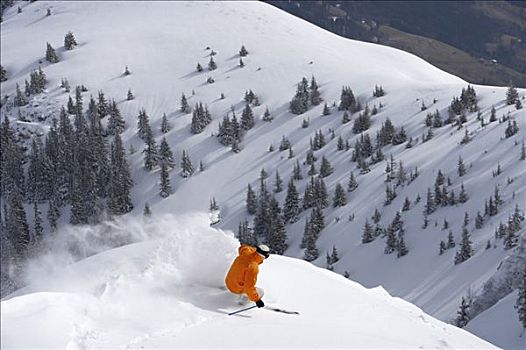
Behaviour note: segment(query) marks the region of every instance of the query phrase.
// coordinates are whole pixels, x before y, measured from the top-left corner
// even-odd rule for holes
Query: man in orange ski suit
[[[262,300],[263,290],[255,287],[259,270],[259,266],[265,259],[269,257],[270,251],[269,247],[263,244],[256,247],[244,244],[242,244],[238,251],[239,254],[232,264],[225,279],[226,286],[232,293],[248,297],[252,301],[260,308],[264,306],[264,304]]]

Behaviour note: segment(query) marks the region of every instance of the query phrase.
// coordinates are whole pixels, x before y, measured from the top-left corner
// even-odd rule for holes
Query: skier
[[[241,305],[249,301],[249,300],[255,302],[258,308],[264,307],[264,302],[262,301],[263,291],[261,288],[255,287],[259,270],[259,265],[270,255],[270,251],[269,247],[263,244],[256,247],[244,244],[242,244],[239,249],[239,254],[233,262],[225,279],[226,287],[233,293],[239,295]]]

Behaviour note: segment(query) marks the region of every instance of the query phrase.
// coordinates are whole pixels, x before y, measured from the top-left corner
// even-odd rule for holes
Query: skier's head
[[[270,253],[270,249],[267,245],[263,244],[261,244],[256,247],[256,252],[261,255],[265,259],[269,257]]]

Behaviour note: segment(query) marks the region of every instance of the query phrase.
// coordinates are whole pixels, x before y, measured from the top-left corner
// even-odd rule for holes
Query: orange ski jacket
[[[241,245],[239,249],[239,254],[233,262],[225,279],[226,286],[232,293],[239,294],[245,293],[251,301],[255,302],[261,299],[256,290],[255,286],[259,269],[258,265],[262,263],[264,259],[261,255],[256,252],[256,248],[248,245]]]

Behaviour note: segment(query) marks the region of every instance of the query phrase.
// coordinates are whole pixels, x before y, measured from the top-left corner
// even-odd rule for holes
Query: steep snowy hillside
[[[181,222],[170,216],[159,218],[166,230],[165,236],[101,253],[72,265],[25,288],[1,303],[2,348],[58,348],[75,349],[98,348],[247,348],[390,348],[493,349],[492,345],[462,330],[432,318],[410,303],[390,296],[381,288],[367,289],[342,277],[299,260],[274,255],[262,264],[258,285],[264,289],[266,304],[299,311],[301,315],[290,315],[257,308],[231,317],[227,313],[240,308],[234,295],[220,288],[227,270],[236,253],[237,243],[233,235],[208,227],[205,215],[189,215]],[[134,222],[120,222],[130,226]],[[184,229],[167,229],[176,226]]]
[[[271,190],[277,170],[282,177],[284,190],[274,195],[283,208],[292,167],[299,161],[303,179],[293,182],[302,196],[309,181],[309,165],[304,163],[314,134],[321,130],[327,144],[314,152],[318,172],[324,155],[335,171],[323,179],[331,200],[323,212],[325,226],[315,243],[320,256],[312,262],[319,267],[327,267],[325,255],[336,248],[339,260],[330,265],[334,271],[368,287],[382,286],[392,295],[409,301],[447,323],[454,319],[462,297],[483,295],[483,284],[493,276],[506,274],[497,268],[505,258],[517,253],[517,247],[504,248],[503,238],[494,238],[500,222],[507,223],[517,204],[521,214],[526,207],[526,162],[520,159],[526,128],[525,110],[506,104],[506,88],[475,86],[479,113],[465,111],[466,122],[457,125],[425,126],[426,115],[438,110],[444,122],[453,98],[459,96],[467,83],[408,53],[378,45],[344,39],[260,2],[39,2],[21,4],[22,14],[12,8],[5,13],[1,29],[1,61],[9,79],[1,84],[2,95],[11,95],[1,110],[21,132],[48,130],[62,105],[67,105],[69,95],[75,98],[75,86],[85,85],[89,91],[82,93],[85,112],[91,94],[96,99],[99,91],[115,101],[127,124],[122,136],[126,149],[133,148],[138,151],[128,155],[134,182],[132,197],[134,209],[128,216],[140,216],[147,202],[154,214],[207,212],[211,197],[216,198],[223,219],[216,227],[235,231],[245,218],[253,228],[254,217],[246,210],[247,183],[258,193],[262,168],[270,175],[265,184]],[[361,171],[351,157],[361,136],[353,132],[353,126],[366,107],[379,112],[370,116],[370,128],[364,132],[375,146],[375,136],[388,118],[412,139],[411,148],[390,142],[380,147],[386,160],[375,163],[367,155],[370,171]],[[165,136],[175,155],[178,166],[169,174],[174,193],[164,199],[159,195],[159,169],[145,171],[142,151],[144,143],[137,135],[137,116],[144,107],[158,143]],[[251,105],[256,121],[244,137],[239,154],[219,143],[218,127],[224,116],[234,110],[239,119],[245,106],[244,95],[250,89],[258,96],[260,106]],[[408,254],[384,254],[387,238],[382,234],[366,245],[361,242],[366,219],[375,228],[372,217],[377,208],[381,216],[377,225],[386,230],[399,210],[404,230],[395,235],[395,241],[403,237]],[[323,102],[298,116],[288,110],[300,79],[315,76]],[[40,65],[49,79],[45,92],[31,96],[28,106],[13,107],[14,90]],[[434,195],[436,177],[440,169],[446,179],[438,188],[459,196],[463,184],[469,199],[429,210],[427,228],[423,228],[428,187]],[[301,245],[306,220],[311,217],[311,208],[301,211],[297,222],[287,224],[286,255],[303,259],[305,252]],[[190,133],[192,114],[179,111],[183,92],[192,108],[200,101],[208,107],[213,121],[199,134]],[[390,155],[410,173],[418,169],[419,177],[395,187],[396,179],[386,184],[386,163]],[[338,110],[342,86],[349,86],[363,109],[350,114],[351,121],[343,125],[344,110]],[[470,217],[467,226],[474,255],[460,264],[453,264],[461,241],[465,212]],[[347,204],[333,209],[332,200],[338,182],[346,189],[351,170],[359,186],[346,194]],[[509,273],[490,299],[496,302],[517,288],[517,278]],[[182,151],[187,150],[196,170],[201,161],[204,167],[185,179],[179,175]],[[496,212],[484,216],[485,203],[492,198],[497,187],[502,202]],[[60,62],[51,64],[44,59],[47,41],[55,48]],[[74,33],[79,46],[66,51],[62,42],[68,30]],[[450,229],[456,246],[439,254],[440,243],[447,240]],[[290,159],[288,150],[278,151],[283,136],[289,139],[294,153]],[[69,222],[70,206],[62,208],[59,231]],[[516,121],[519,131],[510,137],[504,136],[509,121]],[[397,197],[385,206],[387,184],[396,189]],[[172,127],[166,134],[160,132],[163,113]],[[239,50],[243,44],[249,52],[240,68]],[[461,156],[467,172],[460,177],[456,166]],[[372,95],[376,85],[384,87],[386,94],[377,98]],[[72,88],[69,94],[59,87],[62,79],[67,79]],[[476,334],[494,339],[491,326]],[[481,227],[474,227],[478,210],[484,215]],[[508,319],[518,319],[514,310],[505,307]],[[267,106],[274,121],[261,120]],[[212,56],[218,68],[214,70],[206,69]],[[338,137],[350,146],[338,151]],[[514,235],[525,238],[525,223]],[[525,264],[524,259],[515,259],[516,271]],[[517,344],[519,333],[508,343],[495,345]],[[27,205],[28,219],[32,220],[32,206]],[[489,123],[493,106],[497,120]],[[462,143],[466,130],[471,142]],[[324,102],[331,114],[323,116]],[[126,100],[129,89],[136,99]],[[525,90],[518,90],[523,105]],[[195,69],[198,63],[205,69],[201,73]],[[402,211],[406,197],[409,210]],[[122,75],[127,65],[131,75]],[[275,269],[289,269],[277,263]],[[40,210],[48,211],[46,201]],[[482,314],[492,303],[479,310]],[[455,123],[462,115],[454,115]]]

